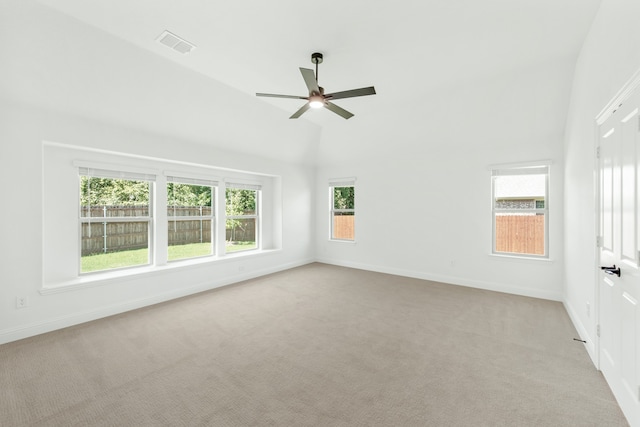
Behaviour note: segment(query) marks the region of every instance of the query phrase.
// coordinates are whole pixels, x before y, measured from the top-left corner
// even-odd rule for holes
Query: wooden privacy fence
[[[126,223],[108,222],[82,223],[82,256],[101,253],[148,248],[148,222],[130,222]]]
[[[229,242],[256,242],[256,218],[248,218],[246,219],[241,219],[227,220],[225,238]]]
[[[147,248],[149,240],[149,223],[145,221],[123,222],[112,222],[109,218],[116,218],[149,216],[149,209],[145,206],[92,206],[91,209],[83,208],[81,213],[85,219],[90,212],[94,222],[81,224],[82,256],[101,253]],[[168,245],[179,245],[206,242],[211,242],[212,236],[212,219],[203,218],[175,220],[171,217],[178,216],[185,217],[194,216],[198,217],[211,215],[211,207],[168,207]],[[237,241],[255,241],[255,219],[241,219],[227,222],[226,239]]]
[[[333,239],[339,239],[354,240],[354,223],[355,215],[334,215],[333,220]]]
[[[544,240],[545,234],[545,215],[496,215],[495,219],[496,251],[499,252],[522,253],[544,255],[545,251],[545,244]]]

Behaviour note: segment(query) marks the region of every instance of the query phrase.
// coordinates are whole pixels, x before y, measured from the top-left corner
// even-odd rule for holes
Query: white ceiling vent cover
[[[187,54],[197,47],[189,42],[181,38],[170,32],[165,30],[156,40],[162,44],[169,47],[178,52],[182,54]]]

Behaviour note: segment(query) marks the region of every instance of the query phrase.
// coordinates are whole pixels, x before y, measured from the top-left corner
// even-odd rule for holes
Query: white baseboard
[[[0,344],[3,344],[87,322],[160,303],[221,287],[266,275],[312,263],[315,259],[308,259],[295,262],[273,266],[263,269],[244,273],[218,280],[205,282],[144,298],[137,299],[95,309],[30,323],[16,327],[0,330]]]
[[[431,274],[427,273],[374,265],[348,262],[338,262],[327,259],[306,259],[295,262],[284,264],[231,276],[223,279],[205,282],[144,298],[137,299],[95,309],[30,323],[16,327],[0,330],[0,344],[6,343],[98,319],[182,297],[213,289],[315,262],[319,262],[334,265],[408,277],[445,283],[450,284],[557,301],[562,299],[560,294],[532,289],[507,286],[494,283],[464,279],[451,276]]]
[[[596,369],[599,369],[599,364],[596,349],[596,342],[589,333],[587,329],[581,321],[575,310],[572,305],[565,300],[563,304],[571,320],[579,335],[582,340],[586,341],[585,347]]]
[[[427,273],[423,272],[400,269],[389,267],[349,262],[344,262],[320,258],[315,261],[322,263],[346,267],[389,274],[439,282],[454,285],[463,286],[499,292],[531,297],[556,301],[562,301],[562,294],[554,292],[544,291],[536,289],[508,286],[490,282],[471,280],[452,276]]]

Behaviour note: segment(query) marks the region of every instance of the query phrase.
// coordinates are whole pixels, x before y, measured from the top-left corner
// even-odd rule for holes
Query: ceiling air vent
[[[182,54],[186,54],[192,51],[196,46],[185,40],[168,31],[164,31],[156,40],[162,44],[169,47],[178,52]]]

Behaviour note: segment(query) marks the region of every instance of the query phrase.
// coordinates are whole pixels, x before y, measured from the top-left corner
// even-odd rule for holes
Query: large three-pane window
[[[226,183],[224,201],[217,207],[218,181],[191,178],[168,174],[160,187],[156,175],[113,170],[79,167],[80,207],[79,211],[80,239],[80,274],[148,265],[160,262],[182,260],[256,249],[260,248],[260,203],[261,185]],[[155,203],[156,210],[166,212],[167,240],[158,238],[157,233],[165,228],[161,225],[154,229],[154,195],[160,194]],[[225,247],[217,247],[216,228],[224,225]],[[224,216],[223,224],[218,225],[215,215]]]
[[[536,165],[534,166],[501,168],[492,170],[493,251],[494,254],[507,254],[532,257],[548,257],[548,212],[549,165]]]

